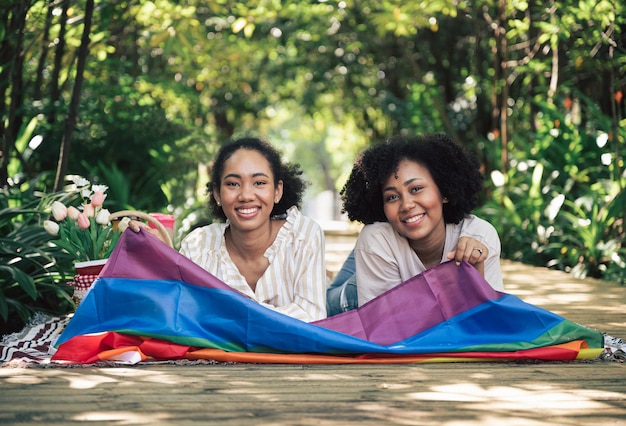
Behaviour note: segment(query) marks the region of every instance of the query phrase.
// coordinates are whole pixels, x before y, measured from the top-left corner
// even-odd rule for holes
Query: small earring
[[[216,202],[217,206],[221,206],[221,203],[220,202]]]

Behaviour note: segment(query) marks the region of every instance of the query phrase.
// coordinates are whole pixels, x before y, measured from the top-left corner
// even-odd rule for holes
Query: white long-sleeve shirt
[[[379,295],[405,281],[421,273],[427,269],[415,252],[411,248],[407,239],[396,232],[388,222],[377,222],[363,227],[357,240],[355,248],[356,278],[358,293],[358,304],[361,306]],[[496,290],[503,291],[503,282],[500,265],[501,243],[496,230],[490,223],[471,214],[458,224],[446,224],[446,234],[441,263],[447,261],[446,254],[453,250],[461,236],[472,237],[486,245],[489,251],[485,266],[485,280]]]

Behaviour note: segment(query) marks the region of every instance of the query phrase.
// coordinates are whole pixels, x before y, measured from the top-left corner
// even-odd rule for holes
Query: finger
[[[488,250],[486,246],[475,239],[463,237],[460,241],[455,253],[455,259],[457,262],[466,261],[473,265],[479,262],[482,262],[486,260],[488,256]]]
[[[454,260],[457,266],[461,265],[460,264],[460,261],[456,260],[456,249],[454,249],[446,254],[446,259],[450,260]]]
[[[449,252],[446,256],[450,260],[454,259],[455,263],[459,266],[463,260],[471,263],[472,257],[472,249],[468,247],[464,248],[456,247],[453,251]]]
[[[476,247],[472,247],[469,251],[469,255],[468,262],[472,264],[475,264],[484,260],[487,257],[483,257],[485,252],[484,248],[480,246],[474,246]]]
[[[468,262],[474,265],[480,262],[484,262],[488,258],[489,252],[488,248],[484,245],[480,244],[472,247],[471,251],[470,258]]]
[[[472,238],[468,237],[461,237],[458,242],[455,252],[455,260],[459,265],[461,261],[469,261],[473,255],[473,249],[478,241]]]
[[[128,226],[131,230],[135,232],[139,232],[141,228],[145,228],[148,226],[144,223],[139,221],[133,220],[131,220],[128,225]]]
[[[468,237],[460,237],[455,248],[457,252],[463,253],[472,246],[477,242],[475,239]]]
[[[466,247],[462,247],[458,244],[454,249],[446,254],[446,258],[450,260],[454,260],[457,266],[460,265],[463,260],[469,261],[471,254],[471,248]]]

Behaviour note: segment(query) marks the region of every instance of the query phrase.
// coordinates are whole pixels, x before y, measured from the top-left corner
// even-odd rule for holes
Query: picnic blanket
[[[356,310],[312,323],[306,323],[266,308],[236,291],[188,259],[147,233],[126,232],[96,282],[82,302],[58,339],[52,361],[63,363],[92,363],[105,360],[133,363],[153,360],[198,359],[260,363],[334,363],[401,363],[520,360],[570,360],[596,358],[604,351],[603,333],[575,323],[553,313],[525,302],[513,295],[495,291],[470,264],[448,262],[431,269],[403,283]]]
[[[50,357],[55,350],[53,344],[60,335],[66,325],[71,317],[71,315],[59,317],[50,315],[40,312],[36,312],[30,319],[21,331],[5,335],[0,340],[0,363],[19,366],[21,365],[49,363]]]

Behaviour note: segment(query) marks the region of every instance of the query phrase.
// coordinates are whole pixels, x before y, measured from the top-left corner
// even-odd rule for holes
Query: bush
[[[520,134],[516,135],[516,150],[511,152],[510,167],[506,174],[496,172],[492,174],[491,199],[476,212],[493,223],[502,238],[502,257],[534,265],[546,266],[570,272],[579,277],[590,276],[626,284],[626,231],[624,227],[624,217],[626,209],[626,176],[623,172],[623,159],[619,157],[619,145],[625,138],[624,130],[613,133],[610,117],[603,116],[596,106],[588,101],[583,104],[587,119],[586,123],[577,125],[570,112],[561,110],[554,104],[538,103],[540,112],[537,116],[537,131],[526,138]]]
[[[7,188],[0,191],[0,257],[0,335],[16,331],[22,328],[35,311],[40,311],[58,315],[70,312],[74,306],[71,300],[72,288],[66,285],[70,274],[73,274],[73,266],[70,258],[48,244],[51,237],[43,228],[42,223],[46,215],[42,206],[43,200],[36,197],[35,181],[18,188]]]

